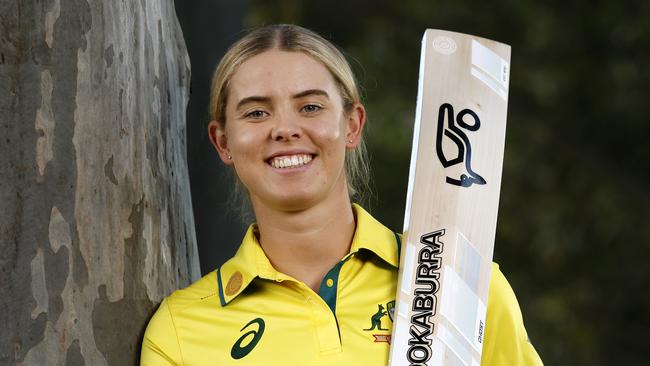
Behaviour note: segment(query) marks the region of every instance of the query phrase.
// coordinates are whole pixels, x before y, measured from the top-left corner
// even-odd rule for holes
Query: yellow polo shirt
[[[256,237],[254,224],[249,228],[236,255],[220,268],[186,288],[175,292],[163,301],[147,327],[142,348],[141,365],[387,365],[398,272],[399,237],[377,221],[358,205],[354,205],[357,226],[350,251],[325,277],[317,294],[303,283],[275,270],[264,253]],[[482,365],[537,365],[541,363],[526,334],[518,305],[511,288],[495,264],[491,277]]]

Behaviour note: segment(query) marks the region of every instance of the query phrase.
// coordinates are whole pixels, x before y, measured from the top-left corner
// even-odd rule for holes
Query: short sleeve
[[[142,345],[140,366],[146,366],[173,365],[183,365],[179,343],[170,308],[166,298],[160,306],[151,319],[146,329]]]
[[[489,289],[486,324],[485,329],[485,341],[482,354],[482,365],[494,366],[531,365],[543,365],[541,360],[532,344],[531,344],[524,326],[521,311],[513,290],[500,270],[498,264],[493,264]]]

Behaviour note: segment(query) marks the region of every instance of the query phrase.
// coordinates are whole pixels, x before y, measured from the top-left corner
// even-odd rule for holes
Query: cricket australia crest
[[[385,304],[377,304],[377,310],[370,318],[370,327],[362,330],[367,331],[385,331],[386,333],[371,334],[374,339],[374,343],[386,343],[390,344],[391,340],[391,336],[390,332],[391,330],[394,317],[395,309],[395,299]],[[387,327],[382,323],[382,319],[385,319],[387,316],[390,321],[391,326]]]

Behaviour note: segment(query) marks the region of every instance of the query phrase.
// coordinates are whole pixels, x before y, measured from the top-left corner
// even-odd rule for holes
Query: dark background
[[[425,28],[436,28],[478,35],[512,45],[512,57],[507,136],[496,243],[494,256],[517,294],[530,336],[546,365],[647,365],[650,328],[650,237],[649,148],[645,140],[650,132],[647,105],[650,100],[650,1],[413,1],[220,1],[177,1],[177,12],[183,28],[192,64],[192,91],[188,113],[188,159],[198,240],[203,274],[213,270],[234,253],[245,227],[225,206],[232,185],[206,136],[210,73],[228,45],[241,36],[244,29],[277,22],[294,23],[315,30],[341,47],[349,58],[362,87],[369,118],[367,140],[372,159],[375,196],[370,205],[371,212],[394,231],[402,226],[417,87],[420,41]]]

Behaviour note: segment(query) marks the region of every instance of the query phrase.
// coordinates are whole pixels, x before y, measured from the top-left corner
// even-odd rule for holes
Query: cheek
[[[323,155],[332,162],[337,161],[336,165],[344,163],[346,149],[345,138],[345,131],[343,127],[330,120],[326,123],[318,124],[318,127],[312,130],[312,135],[315,139],[316,144],[321,146]]]
[[[254,151],[253,148],[260,146],[264,139],[264,131],[260,128],[232,128],[229,132],[229,141],[230,147],[233,152],[241,154],[250,153]]]
[[[336,122],[329,120],[325,120],[323,121],[319,121],[319,123],[313,125],[312,130],[313,135],[320,139],[321,141],[329,143],[335,143],[340,142],[344,133],[344,125],[338,121]]]

